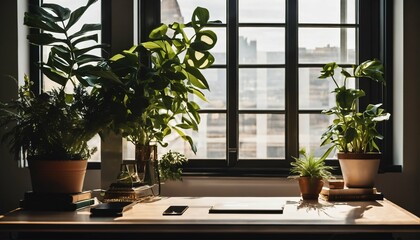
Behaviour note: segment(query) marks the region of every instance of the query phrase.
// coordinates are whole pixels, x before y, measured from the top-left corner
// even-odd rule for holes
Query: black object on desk
[[[188,206],[171,206],[167,208],[163,213],[163,215],[181,215],[187,210]]]
[[[90,209],[91,215],[91,217],[119,217],[123,215],[123,212],[127,211],[133,207],[137,202],[109,202],[107,203],[102,203]]]

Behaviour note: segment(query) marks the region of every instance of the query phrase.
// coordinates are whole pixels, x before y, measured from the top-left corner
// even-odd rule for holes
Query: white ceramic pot
[[[381,154],[379,153],[368,153],[364,154],[352,153],[338,153],[338,157],[344,181],[346,186],[350,188],[369,188],[374,187],[374,183],[378,172],[380,162]]]

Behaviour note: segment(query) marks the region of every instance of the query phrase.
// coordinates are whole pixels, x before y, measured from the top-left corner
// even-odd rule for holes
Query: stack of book
[[[326,187],[323,187],[320,194],[320,198],[329,201],[368,201],[383,200],[383,195],[380,191],[379,193],[376,188],[352,188],[334,189]]]
[[[74,211],[95,204],[95,199],[92,195],[92,191],[85,191],[78,193],[73,193],[69,194],[63,193],[45,193],[35,192],[29,191],[24,193],[24,199],[20,201],[20,207],[26,210],[32,210],[55,211]]]
[[[134,187],[126,187],[113,184],[111,184],[110,188],[105,192],[105,196],[104,197],[103,202],[132,202],[137,201],[143,198],[156,195],[155,191],[153,187],[153,186],[146,185]]]

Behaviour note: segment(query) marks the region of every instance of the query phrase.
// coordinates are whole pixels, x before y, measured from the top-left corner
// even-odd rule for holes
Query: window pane
[[[326,131],[331,122],[332,122],[333,116],[329,116],[322,114],[299,114],[299,148],[306,148],[307,152],[311,152],[317,157],[321,157],[325,153],[329,146],[320,147],[322,134]],[[329,156],[331,159],[335,155],[335,151],[331,151],[333,152]]]
[[[239,109],[284,109],[285,103],[285,71],[284,69],[250,68],[252,69],[239,69]]]
[[[239,22],[242,23],[285,23],[285,0],[262,0],[258,1],[252,0],[238,0],[239,16]]]
[[[355,28],[299,28],[299,63],[323,63],[332,62],[347,63],[351,64],[356,62],[356,56],[355,51],[356,47],[355,42]]]
[[[197,154],[195,155],[191,150],[189,143],[180,138],[178,134],[174,133],[168,136],[164,141],[168,143],[168,147],[164,148],[158,144],[158,158],[170,150],[180,152],[190,159],[226,159],[226,114],[200,114],[201,118],[201,121],[198,132],[189,131],[185,132],[192,137],[197,147]],[[135,159],[135,148],[133,143],[123,140],[123,159]]]
[[[191,100],[195,101],[196,103],[200,105],[201,109],[226,109],[226,69],[222,69],[210,68],[211,69],[206,69],[202,71],[203,74],[207,80],[210,87],[210,91],[203,91],[208,101],[208,102],[203,101],[198,97],[194,95],[191,95]]]
[[[285,61],[285,33],[284,28],[279,28],[261,27],[257,28],[249,27],[243,27],[239,29],[239,64],[283,64]]]
[[[191,21],[192,14],[197,6],[203,7],[209,10],[210,16],[210,20],[219,20],[226,24],[226,1],[222,0],[211,0],[213,1],[205,0],[161,0],[161,19],[163,23],[169,24],[174,22],[174,21],[187,23]]]
[[[299,22],[302,23],[348,23],[350,24],[355,23],[355,12],[356,14],[355,5],[356,7],[355,0],[299,0],[298,7],[299,5]]]
[[[335,95],[331,93],[336,87],[336,86],[331,78],[323,79],[319,79],[321,72],[321,68],[299,68],[299,109],[326,109],[331,107],[335,105]],[[337,68],[335,71],[334,77],[337,82],[340,86],[343,84],[344,79],[341,73],[341,68]],[[355,88],[355,80],[352,78],[347,80],[347,88]],[[352,69],[345,69],[351,73]]]
[[[239,159],[266,159],[275,158],[277,159],[285,157],[285,120],[284,115],[278,114],[239,114]]]

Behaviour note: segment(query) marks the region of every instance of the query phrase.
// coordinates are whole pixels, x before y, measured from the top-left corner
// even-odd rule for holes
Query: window
[[[379,58],[386,59],[383,48],[365,53],[366,48],[374,46],[367,39],[373,35],[367,31],[372,31],[380,21],[380,6],[386,6],[386,1],[379,1],[375,3],[363,3],[357,0],[264,0],[260,1],[246,0],[217,0],[213,1],[181,0],[161,0],[161,21],[165,23],[176,21],[188,22],[195,5],[209,8],[211,18],[221,20],[223,25],[210,26],[218,35],[218,43],[213,52],[216,57],[216,63],[211,69],[205,70],[211,89],[208,95],[210,103],[201,104],[203,120],[199,132],[195,138],[198,144],[198,155],[188,154],[191,161],[189,171],[201,170],[218,171],[229,174],[233,172],[256,173],[287,173],[291,158],[298,155],[298,149],[304,147],[314,152],[315,156],[321,156],[328,147],[320,147],[320,138],[332,119],[320,112],[335,104],[334,96],[330,93],[335,87],[331,82],[318,79],[321,68],[325,63],[334,61],[347,68],[369,58]],[[176,145],[170,142],[170,147],[182,152],[190,152],[187,145]],[[368,87],[359,85],[367,91],[374,93],[379,86]],[[382,96],[366,99],[366,102],[384,101]],[[356,87],[360,83],[353,81],[350,86]],[[330,158],[335,159],[335,153],[331,153]],[[365,15],[368,11],[372,12],[371,16]]]
[[[198,0],[165,0],[157,1],[139,0],[118,3],[104,0],[102,4],[103,42],[110,43],[112,54],[131,46],[133,39],[143,41],[148,37],[148,32],[160,23],[188,22],[196,5],[208,8],[212,20],[221,20],[222,24],[208,26],[218,35],[218,42],[212,52],[216,59],[215,64],[202,72],[209,82],[211,91],[206,93],[209,103],[195,99],[202,108],[199,132],[192,135],[198,146],[197,156],[190,151],[189,145],[175,136],[167,139],[169,147],[159,149],[161,154],[171,149],[185,153],[190,160],[184,172],[228,175],[289,174],[291,156],[297,156],[299,148],[305,147],[320,157],[326,148],[319,148],[321,135],[332,120],[320,112],[335,103],[331,91],[334,87],[331,82],[318,79],[321,67],[328,62],[335,61],[346,68],[367,59],[378,58],[382,60],[386,69],[387,88],[383,89],[377,85],[353,82],[352,86],[359,86],[369,93],[359,104],[362,108],[371,102],[384,102],[386,110],[392,113],[391,94],[392,90],[390,46],[391,32],[387,26],[391,24],[390,11],[391,1],[385,0],[371,1],[349,0]],[[381,148],[386,156],[382,163],[382,170],[397,170],[401,168],[389,168],[392,164],[392,149],[391,122],[382,129],[386,140]],[[123,159],[134,158],[134,147],[125,141],[121,150]],[[337,164],[332,153],[329,162],[333,165]],[[131,16],[128,7],[139,10]],[[130,31],[133,21],[138,21],[138,25]]]

